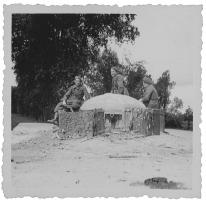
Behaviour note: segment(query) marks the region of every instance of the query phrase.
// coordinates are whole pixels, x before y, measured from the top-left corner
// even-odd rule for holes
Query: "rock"
[[[144,183],[147,187],[148,186],[153,189],[181,189],[182,187],[183,186],[179,183],[178,183],[171,181],[168,182],[167,178],[163,177],[153,177],[155,178],[150,178],[145,180]]]

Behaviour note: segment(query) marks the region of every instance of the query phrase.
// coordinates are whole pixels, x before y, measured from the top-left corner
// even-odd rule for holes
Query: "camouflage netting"
[[[123,112],[128,108],[136,108],[145,109],[145,107],[143,103],[139,101],[134,98],[124,95],[119,94],[105,93],[107,94],[100,95],[92,98],[85,102],[84,103],[81,107],[81,108],[79,109],[84,110],[103,109],[104,112],[109,113],[118,113]]]

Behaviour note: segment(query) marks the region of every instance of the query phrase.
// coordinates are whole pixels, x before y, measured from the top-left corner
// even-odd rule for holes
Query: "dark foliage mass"
[[[172,128],[188,130],[193,130],[193,112],[191,111],[189,116],[189,120],[187,114],[187,109],[184,113],[180,113],[176,114],[167,112],[165,114],[165,127],[168,128]]]
[[[75,75],[86,73],[93,64],[98,61],[100,47],[106,47],[109,38],[114,37],[117,42],[132,41],[139,35],[138,29],[131,24],[135,17],[133,14],[14,14],[12,17],[12,59],[14,63],[14,71],[16,75],[18,86],[18,96],[22,105],[20,110],[25,114],[31,114],[41,120],[45,120],[51,112],[54,106],[69,86],[70,86]],[[104,79],[106,91],[108,91],[109,87]]]
[[[193,112],[191,108],[189,106],[184,112],[184,113],[179,110],[183,107],[183,103],[182,100],[177,97],[175,97],[171,103],[169,107],[166,112],[165,119],[166,127],[169,128],[174,128],[183,129],[192,130],[193,128]]]

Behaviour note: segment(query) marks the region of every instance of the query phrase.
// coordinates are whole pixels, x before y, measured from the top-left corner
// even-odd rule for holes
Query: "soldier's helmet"
[[[81,83],[82,81],[82,80],[80,76],[75,76],[75,80],[80,80]]]
[[[124,76],[123,81],[124,85],[128,85],[128,77],[126,76]]]
[[[150,85],[154,83],[153,82],[151,78],[149,77],[144,77],[143,80],[143,82]]]
[[[74,83],[80,85],[82,85],[83,82],[80,76],[75,76]]]
[[[111,70],[114,70],[116,73],[121,74],[121,70],[117,67],[112,67]]]

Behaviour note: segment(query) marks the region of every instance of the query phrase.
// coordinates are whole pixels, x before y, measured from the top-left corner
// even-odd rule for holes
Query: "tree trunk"
[[[190,120],[187,121],[188,123],[187,127],[189,131],[190,127]]]

